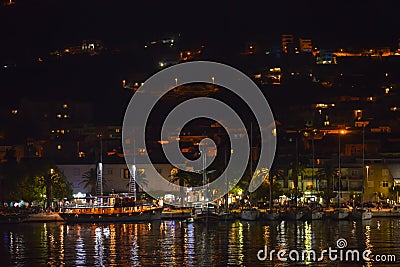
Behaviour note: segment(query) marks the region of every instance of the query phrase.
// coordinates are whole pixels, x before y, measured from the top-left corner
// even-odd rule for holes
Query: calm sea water
[[[205,223],[185,223],[181,221],[164,221],[129,224],[79,224],[51,223],[26,223],[10,225],[6,224],[0,225],[0,266],[400,266],[400,256],[400,219],[381,219],[375,218],[369,221],[359,222],[343,221],[285,222],[269,222],[263,221],[251,222],[237,221],[203,224]],[[267,254],[273,249],[297,250],[300,254],[303,250],[316,250],[318,258],[324,249],[338,249],[336,241],[343,237],[348,244],[341,250],[359,250],[360,254],[367,249],[372,251],[371,257],[378,255],[395,255],[396,262],[370,262],[363,260],[357,262],[330,260],[327,254],[322,261],[303,260],[295,261],[279,261],[275,252],[271,261],[269,257],[263,261],[258,260],[257,253],[267,247]],[[293,253],[292,258],[297,256]]]

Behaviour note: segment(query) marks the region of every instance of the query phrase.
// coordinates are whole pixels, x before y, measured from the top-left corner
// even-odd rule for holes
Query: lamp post
[[[339,192],[338,201],[340,204],[340,198],[342,197],[341,186],[341,135],[347,134],[345,130],[341,130],[339,131],[338,140],[338,174],[338,188]]]
[[[52,182],[53,176],[55,173],[54,169],[52,168],[51,168],[48,175],[46,177],[46,193],[47,211],[49,212],[51,211],[52,193]]]

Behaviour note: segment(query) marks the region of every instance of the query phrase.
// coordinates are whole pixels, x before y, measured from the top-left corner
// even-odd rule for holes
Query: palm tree
[[[193,175],[188,172],[175,168],[171,170],[171,175],[168,176],[171,177],[170,182],[174,183],[178,181],[180,188],[181,186],[180,191],[181,207],[183,207],[184,203],[184,195],[183,186],[185,186],[185,184],[189,186],[196,186],[201,185],[196,180]]]
[[[82,180],[80,183],[80,184],[84,183],[84,187],[85,189],[89,188],[92,195],[95,195],[96,193],[97,176],[97,172],[95,168],[91,168],[82,175]]]
[[[329,208],[330,203],[330,199],[335,196],[334,192],[333,191],[333,179],[336,174],[335,170],[330,164],[326,162],[322,167],[323,168],[318,169],[316,176],[319,184],[321,180],[325,179],[327,182],[327,187],[321,194],[323,197]]]

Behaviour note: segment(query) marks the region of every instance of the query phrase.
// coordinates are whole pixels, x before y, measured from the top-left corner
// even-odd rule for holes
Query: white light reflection
[[[188,266],[195,266],[195,253],[196,255],[195,248],[195,238],[194,227],[192,223],[190,224],[188,224],[187,228],[184,234],[184,243],[185,263]]]
[[[311,251],[312,249],[312,229],[311,224],[306,221],[304,227],[304,242],[305,248],[303,248],[307,251]],[[306,259],[305,260],[305,264],[309,265],[310,264],[311,264],[310,260],[307,255]]]
[[[103,265],[104,249],[103,242],[102,229],[99,227],[98,226],[95,230],[95,256],[94,254],[95,261],[95,265],[97,266],[101,266]]]
[[[286,231],[286,223],[287,222],[283,221],[278,225],[277,226],[277,248],[282,250],[287,248],[288,242]]]
[[[236,222],[232,224],[231,230],[229,233],[228,246],[228,254],[227,265],[236,266],[243,266],[244,262],[244,253],[243,255],[244,247],[243,225],[244,224],[240,221],[234,221]]]
[[[132,237],[133,237],[132,244],[131,253],[130,251],[131,257],[131,262],[132,266],[140,266],[139,259],[139,246],[137,240],[138,240],[137,235],[138,237],[138,224],[134,224],[134,233]]]
[[[65,255],[64,254],[65,250],[64,245],[64,229],[65,225],[63,224],[59,226],[60,233],[59,237],[60,241],[60,245],[59,258],[61,264],[64,265],[64,259]]]
[[[76,241],[75,249],[77,258],[76,257],[75,264],[76,266],[83,265],[85,265],[86,261],[86,252],[84,248],[84,243],[82,238],[80,234],[79,234]]]
[[[366,225],[365,228],[365,238],[366,238],[365,242],[366,246],[366,250],[371,250],[372,252],[373,245],[371,243],[371,229],[370,225]]]
[[[23,235],[15,234],[14,235],[11,231],[9,234],[10,238],[9,248],[11,259],[12,260],[14,260],[14,262],[16,265],[23,261],[25,256],[24,253],[25,248],[24,243],[24,239]],[[0,261],[1,263],[1,258]]]

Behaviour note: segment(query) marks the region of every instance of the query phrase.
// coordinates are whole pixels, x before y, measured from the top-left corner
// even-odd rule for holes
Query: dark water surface
[[[129,224],[86,224],[40,223],[4,224],[0,225],[0,266],[400,266],[400,219],[374,218],[372,220],[361,222],[346,221],[280,222],[259,221],[255,222],[235,221],[204,224],[200,223],[185,223],[181,221],[163,221]],[[300,252],[304,250],[315,250],[318,259],[321,255],[321,251],[328,248],[337,249],[338,238],[344,238],[348,245],[341,247],[344,256],[347,250],[359,250],[360,261],[349,261],[331,260],[327,253],[321,261],[309,259],[292,261],[287,257],[290,249]],[[258,259],[257,253],[266,246],[268,255],[271,250],[288,250],[284,256],[288,258],[286,262],[279,260],[276,252],[270,261],[269,255],[263,262]],[[394,255],[396,262],[376,262],[376,255]],[[369,262],[362,259],[362,252],[367,249],[371,250],[369,257],[375,260]],[[293,253],[292,258],[297,256]]]

